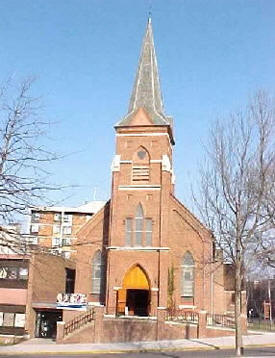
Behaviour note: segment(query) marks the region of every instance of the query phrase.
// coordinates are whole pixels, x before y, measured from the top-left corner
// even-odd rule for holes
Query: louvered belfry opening
[[[132,182],[137,184],[140,183],[149,182],[150,180],[150,161],[149,154],[145,148],[141,147],[140,146],[134,155],[132,169]]]

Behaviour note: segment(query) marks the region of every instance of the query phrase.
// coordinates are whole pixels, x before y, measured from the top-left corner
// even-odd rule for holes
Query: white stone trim
[[[120,185],[118,188],[118,190],[160,190],[161,186],[159,185]]]
[[[101,302],[93,301],[88,301],[88,306],[104,307],[102,306],[105,306],[99,303]]]
[[[131,164],[134,162],[131,160],[120,160],[120,164]],[[160,163],[158,164],[162,163],[162,160],[161,159],[154,159],[150,160],[150,163]]]
[[[120,164],[131,164],[134,162],[131,160],[120,160]],[[150,163],[160,163],[158,164],[162,163],[162,160],[160,159],[152,159],[151,158]]]
[[[206,325],[207,329],[219,330],[226,331],[230,331],[234,332],[235,330],[234,328],[226,327],[218,326]],[[255,332],[254,330],[253,332]]]
[[[194,310],[197,306],[193,305],[179,305],[179,307],[178,305],[179,309],[184,309],[189,308]]]
[[[169,135],[166,133],[160,133],[156,132],[154,133],[116,133],[116,136],[130,136],[134,137],[139,136],[167,136],[169,139]]]
[[[165,324],[174,325],[178,325],[182,326],[187,324],[187,322],[189,326],[193,326],[196,327],[197,325],[196,323],[192,323],[189,321],[181,321],[183,322],[177,321],[173,321],[169,320],[171,321],[165,321]]]
[[[159,290],[159,288],[151,288],[151,291],[156,292],[160,291]]]
[[[164,154],[162,157],[162,171],[165,171],[170,172],[171,170],[171,163],[169,158],[167,154]]]
[[[124,246],[108,246],[107,249],[110,250],[128,251],[168,251],[171,249],[168,247],[146,247],[138,246],[134,247]]]
[[[111,171],[114,172],[120,171],[120,157],[122,156],[118,155],[115,155],[112,162],[111,167]]]
[[[157,309],[162,310],[166,310],[167,308],[168,307],[160,306],[158,307],[157,308]]]
[[[173,169],[171,169],[172,179],[171,177],[172,184],[175,184],[176,178],[175,174]]]
[[[114,285],[113,290],[117,291],[123,288],[119,286],[115,286]]]

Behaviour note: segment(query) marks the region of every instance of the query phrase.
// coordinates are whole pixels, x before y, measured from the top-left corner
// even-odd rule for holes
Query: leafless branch
[[[223,250],[225,259],[235,264],[236,298],[235,303],[236,309],[237,354],[240,349],[241,336],[240,331],[240,311],[241,281],[246,270],[250,269],[250,265],[257,260],[274,267],[274,233],[275,191],[274,185],[275,181],[274,120],[274,103],[265,92],[259,91],[255,95],[246,108],[243,110],[232,113],[228,118],[218,120],[211,131],[206,153],[207,158],[206,165],[202,166],[200,173],[200,193],[194,199],[203,221],[214,233],[217,247]]]

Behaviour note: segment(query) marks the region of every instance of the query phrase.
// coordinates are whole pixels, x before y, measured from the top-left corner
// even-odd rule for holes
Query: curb
[[[202,351],[221,350],[225,350],[234,349],[235,347],[231,345],[231,346],[195,347],[175,347],[177,348],[169,347],[158,348],[130,349],[106,350],[98,350],[76,351],[50,351],[28,352],[29,351],[23,352],[0,352],[0,356],[10,356],[14,355],[18,356],[23,355],[40,355],[44,354],[49,355],[74,355],[97,354],[113,354],[136,353],[140,353],[145,352],[143,353],[156,352],[164,352],[171,351],[169,352],[184,351]],[[269,344],[250,344],[245,346],[244,349],[249,348],[271,347],[275,347],[274,343]]]

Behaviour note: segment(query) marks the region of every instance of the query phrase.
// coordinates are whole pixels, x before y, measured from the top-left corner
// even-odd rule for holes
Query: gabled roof
[[[106,201],[91,201],[76,207],[58,206],[40,206],[31,208],[31,211],[59,212],[74,213],[94,214],[97,212],[105,205]]]
[[[139,108],[144,108],[148,113],[152,121],[153,125],[171,125],[171,118],[164,115],[164,112],[158,69],[153,37],[152,25],[151,18],[149,18],[144,38],[135,81],[130,100],[128,112],[126,116],[121,121],[116,124],[116,127],[122,126],[126,126],[131,122],[132,117]]]

